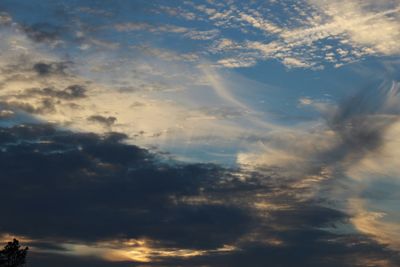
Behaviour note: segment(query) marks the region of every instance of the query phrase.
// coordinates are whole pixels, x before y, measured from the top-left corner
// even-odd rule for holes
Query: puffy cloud
[[[308,64],[299,60],[295,58],[292,58],[288,57],[283,59],[283,64],[289,67],[305,68],[310,67],[310,64]]]
[[[250,24],[251,24],[252,27],[258,28],[268,33],[278,33],[282,31],[282,28],[279,27],[275,25],[261,17],[257,17],[244,13],[240,13],[239,15],[241,20],[245,21]]]
[[[225,67],[229,68],[233,68],[248,67],[253,66],[256,64],[256,60],[252,58],[226,58],[218,61],[217,63]]]

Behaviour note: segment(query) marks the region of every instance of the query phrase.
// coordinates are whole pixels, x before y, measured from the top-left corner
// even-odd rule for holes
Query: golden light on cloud
[[[131,239],[129,240],[112,240],[105,242],[100,242],[88,245],[82,244],[67,243],[62,245],[67,251],[62,253],[78,256],[92,256],[101,258],[112,262],[131,261],[144,263],[158,261],[164,258],[186,258],[200,256],[212,253],[221,253],[237,250],[236,246],[226,245],[220,248],[208,250],[185,249],[172,247],[170,248],[158,246],[156,241],[144,239]]]
[[[188,249],[172,247],[166,247],[160,246],[159,242],[148,239],[138,239],[110,240],[93,243],[89,243],[61,242],[56,245],[63,249],[48,249],[35,247],[34,243],[40,240],[18,235],[9,233],[0,235],[0,243],[6,243],[14,238],[15,238],[25,245],[29,246],[30,251],[38,253],[61,254],[78,257],[94,257],[113,262],[125,262],[129,261],[146,263],[160,261],[166,258],[187,258],[206,255],[209,254],[231,252],[239,249],[233,245],[224,245],[220,248],[205,250],[207,249]],[[54,241],[48,240],[41,240],[39,241],[51,244]]]
[[[164,1],[153,3],[122,1],[98,5],[85,1],[47,1],[42,5],[20,0],[4,0],[0,6],[0,179],[7,219],[0,223],[0,241],[5,243],[15,238],[29,248],[29,266],[53,266],[56,259],[64,266],[73,261],[78,266],[97,265],[174,266],[178,265],[193,266],[258,266],[271,265],[392,267],[400,264],[400,190],[400,84],[390,80],[399,81],[400,29],[400,0],[312,0],[290,1],[265,0],[243,1]]]
[[[10,234],[11,233],[0,234],[0,241],[1,243],[5,243],[8,242],[14,238],[19,240],[22,243],[28,243],[33,241],[34,240],[30,238],[25,236]]]
[[[379,242],[383,244],[388,245],[392,248],[396,250],[400,250],[400,226],[398,223],[389,221],[385,218],[388,214],[384,212],[370,210],[367,206],[364,200],[358,198],[354,198],[349,200],[349,210],[353,213],[353,217],[351,219],[351,223],[354,225],[356,229],[365,234],[369,235]]]

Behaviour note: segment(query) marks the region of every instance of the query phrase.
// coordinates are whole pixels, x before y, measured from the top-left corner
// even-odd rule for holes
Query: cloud
[[[305,68],[310,67],[310,65],[299,60],[295,58],[290,58],[288,57],[283,59],[283,64],[289,67]]]
[[[215,38],[219,35],[219,30],[215,29],[211,30],[203,31],[190,31],[184,35],[184,36],[193,40],[211,40]]]
[[[222,66],[232,68],[236,66],[245,67],[254,67],[250,62],[276,59],[289,68],[307,68],[318,70],[328,66],[340,67],[370,56],[397,56],[400,52],[399,44],[400,34],[397,25],[399,21],[399,7],[396,1],[386,0],[380,4],[370,1],[351,0],[319,1],[310,0],[291,5],[277,1],[272,1],[267,5],[257,1],[253,3],[225,3],[207,2],[196,4],[185,2],[180,5],[164,5],[146,11],[160,17],[164,14],[178,18],[174,23],[156,23],[157,18],[145,21],[128,21],[122,22],[115,20],[111,13],[104,9],[90,9],[86,7],[77,7],[78,13],[72,16],[64,14],[65,18],[72,26],[63,26],[59,23],[40,22],[15,26],[33,41],[59,47],[62,43],[79,43],[82,50],[87,50],[91,47],[116,50],[125,48],[123,42],[112,42],[105,32],[115,30],[118,34],[131,32],[135,35],[150,33],[165,37],[161,39],[167,40],[170,34],[196,41],[202,41],[202,45],[193,46],[197,55],[202,55],[215,62],[223,62]],[[91,25],[82,18],[83,14],[99,15],[100,13],[112,20],[112,27],[104,25]],[[187,27],[181,19],[186,19],[194,23],[200,23],[201,27]],[[11,17],[3,12],[4,25],[10,26]],[[227,40],[231,40],[235,46],[224,44]],[[245,59],[247,63],[238,64]],[[219,42],[222,47],[215,47]],[[234,63],[224,63],[228,60]],[[140,45],[139,40],[135,45]]]
[[[114,26],[116,30],[121,32],[134,31],[147,30],[151,32],[159,32],[178,33],[184,33],[188,31],[188,29],[184,27],[173,25],[165,24],[167,25],[154,25],[146,23],[140,22],[126,22],[128,23],[123,23],[115,24]]]
[[[86,88],[83,86],[75,84],[76,85],[71,85],[67,87],[62,90],[57,90],[53,88],[45,88],[41,89],[35,88],[27,89],[24,93],[19,96],[21,97],[31,97],[34,95],[44,96],[49,97],[57,98],[67,100],[71,100],[85,98],[86,96]]]
[[[38,73],[36,74],[45,76],[50,75],[55,75],[59,74],[61,75],[65,75],[65,72],[68,67],[68,63],[64,62],[56,62],[48,63],[40,62],[35,64],[34,63],[33,69]]]
[[[179,18],[171,24],[132,22],[107,22],[111,27],[74,17],[86,31],[78,31],[72,42],[78,45],[70,50],[53,44],[68,41],[63,32],[64,27],[36,24],[21,26],[2,13],[0,77],[0,185],[4,192],[1,197],[8,220],[0,222],[0,232],[20,236],[33,247],[32,254],[38,266],[54,265],[54,259],[62,259],[77,266],[97,265],[116,266],[276,266],[397,266],[399,262],[396,243],[389,233],[398,229],[391,224],[393,214],[392,205],[377,206],[373,198],[389,203],[398,196],[373,179],[384,173],[390,186],[398,173],[398,155],[394,152],[398,138],[398,84],[365,90],[336,105],[303,98],[299,101],[321,113],[321,119],[282,126],[272,123],[267,113],[259,111],[243,94],[253,94],[250,83],[242,83],[235,75],[227,76],[219,67],[250,67],[260,60],[278,59],[288,67],[317,68],[327,60],[332,64],[343,64],[375,53],[376,49],[347,34],[336,34],[330,24],[333,19],[315,6],[290,5],[275,1],[273,5],[285,14],[292,14],[284,24],[268,10],[270,5],[207,1],[205,5],[182,3],[190,12],[201,11],[194,16],[203,23],[199,31],[179,24]],[[173,34],[195,44],[185,52],[135,43],[143,33],[149,32],[161,44]],[[236,164],[233,168],[215,164],[185,163],[175,159],[201,156],[208,162],[235,155],[239,151]],[[368,12],[379,13],[379,21],[395,14],[379,12],[393,7],[378,5]],[[108,34],[119,36],[133,35],[128,44],[107,40]],[[203,56],[215,57],[212,63],[204,63]],[[97,10],[83,10],[91,19]],[[106,50],[99,54],[91,45]],[[320,42],[328,39],[335,44],[326,45]],[[268,96],[267,86],[262,86],[263,94]],[[81,44],[88,44],[87,49],[82,51]]]
[[[220,5],[209,3],[210,7],[206,5],[192,5],[198,10],[202,12],[209,23],[221,29],[220,40],[221,45],[227,39],[226,36],[232,36],[228,31],[239,31],[241,38],[233,38],[236,44],[228,50],[222,49],[217,50],[220,57],[227,57],[238,60],[250,54],[259,61],[277,59],[290,68],[302,68],[321,69],[325,64],[339,67],[369,56],[394,56],[399,55],[400,32],[397,26],[399,22],[399,7],[397,2],[388,0],[378,4],[373,1],[343,1],[339,0],[331,1],[310,1],[289,5],[274,0],[266,6],[257,1],[252,4],[241,3]],[[277,9],[283,15],[278,15]]]
[[[190,20],[194,20],[198,17],[197,16],[195,13],[187,11],[179,7],[163,6],[158,7],[158,9],[160,12],[164,12],[170,16],[173,17],[182,17],[183,19]]]
[[[393,103],[398,101],[398,86],[395,82],[390,85],[384,84],[378,89],[363,90],[346,101],[339,108],[328,123],[333,130],[340,136],[342,144],[340,146],[345,152],[345,154],[353,153],[357,153],[356,158],[362,158],[366,152],[371,152],[376,150],[382,146],[384,142],[384,137],[389,127],[397,121],[398,110]]]
[[[57,26],[47,23],[38,23],[40,24],[35,24],[31,25],[21,26],[21,28],[26,34],[30,39],[36,42],[42,42],[52,44],[56,44],[60,41],[63,30],[61,27]]]
[[[53,126],[40,124],[30,125],[25,124],[7,128],[0,128],[1,166],[0,184],[4,191],[1,198],[10,204],[3,207],[3,212],[8,214],[8,220],[0,223],[2,233],[11,233],[22,238],[31,248],[33,263],[42,258],[41,265],[55,258],[65,258],[66,262],[76,261],[77,266],[83,266],[88,261],[98,264],[107,262],[108,266],[123,266],[127,262],[133,264],[169,266],[242,266],[243,262],[250,264],[278,264],[308,266],[331,262],[331,266],[359,266],[353,260],[380,259],[395,264],[399,260],[396,255],[363,236],[337,234],[322,229],[348,219],[346,214],[311,201],[300,201],[294,196],[303,189],[290,188],[290,181],[282,177],[274,177],[259,173],[247,173],[211,164],[190,164],[162,161],[162,156],[136,146],[123,143],[127,136],[115,133],[100,135],[57,130]],[[303,253],[293,253],[301,249]],[[295,256],[287,258],[288,253]]]
[[[331,19],[330,23],[323,26],[324,30],[334,34],[345,33],[349,39],[348,41],[355,46],[365,46],[365,52],[370,54],[379,53],[386,55],[398,55],[400,52],[400,47],[399,43],[400,37],[400,31],[398,27],[400,7],[397,1],[387,1],[377,4],[373,1],[310,1],[322,10]]]
[[[102,124],[108,127],[112,126],[117,120],[116,118],[112,116],[106,117],[99,115],[93,115],[88,118],[88,121],[95,122]]]
[[[238,162],[251,169],[264,169],[267,173],[271,171],[286,177],[297,177],[290,180],[294,188],[303,188],[303,193],[298,195],[299,199],[307,200],[317,198],[322,195],[335,201],[337,206],[353,215],[350,219],[356,229],[366,234],[370,235],[378,241],[393,248],[398,249],[398,243],[391,233],[396,232],[397,208],[392,207],[392,199],[397,197],[388,188],[397,187],[398,165],[397,145],[390,140],[398,140],[399,128],[399,86],[397,82],[390,83],[384,82],[377,89],[373,87],[361,90],[334,107],[321,109],[326,120],[325,124],[306,125],[303,131],[299,126],[296,130],[279,131],[275,134],[271,134],[262,141],[262,146],[250,153],[242,153],[238,155]],[[319,106],[314,101],[309,104]]]
[[[256,64],[256,60],[252,58],[243,58],[239,59],[235,58],[226,58],[218,61],[217,63],[225,67],[230,68],[237,68],[254,66]]]
[[[116,56],[117,51],[100,54],[77,50],[81,56],[67,58],[57,55],[53,49],[44,49],[21,32],[3,28],[6,41],[1,43],[3,51],[8,51],[0,62],[1,70],[0,84],[2,88],[1,99],[3,109],[14,112],[7,122],[13,124],[12,120],[41,120],[51,122],[78,131],[88,131],[103,133],[111,129],[103,123],[88,123],[88,119],[94,115],[115,118],[117,122],[112,125],[112,130],[126,133],[132,142],[148,147],[155,146],[168,150],[175,150],[178,156],[192,161],[195,154],[189,153],[205,143],[212,145],[214,154],[201,155],[202,158],[208,157],[209,161],[229,159],[234,162],[234,152],[226,153],[221,151],[231,142],[237,138],[241,139],[248,135],[248,129],[244,129],[235,118],[248,119],[255,128],[252,134],[262,134],[261,127],[270,127],[257,118],[256,112],[246,112],[250,109],[224,89],[214,90],[216,84],[224,84],[228,80],[215,70],[211,80],[196,63],[201,62],[202,56],[193,52],[181,53],[168,49],[154,47],[150,45],[130,46],[129,52],[135,59]],[[210,112],[222,106],[236,109],[235,116],[210,115]],[[247,142],[244,138],[242,143],[234,143],[244,147]],[[24,50],[14,48],[17,46],[24,47]],[[216,97],[221,93],[225,96],[220,98]],[[197,96],[201,90],[202,98]]]
[[[127,31],[131,31],[142,30],[146,29],[150,27],[150,25],[146,23],[135,23],[131,22],[129,23],[125,23],[117,24],[114,26],[117,31],[123,31],[121,32]]]
[[[9,214],[10,221],[1,225],[2,231],[39,238],[90,241],[114,238],[118,236],[122,238],[141,238],[146,236],[172,246],[194,248],[215,248],[232,241],[246,229],[246,224],[251,221],[250,217],[238,208],[227,205],[208,203],[193,205],[185,202],[183,197],[197,196],[218,190],[217,180],[224,181],[224,170],[212,165],[170,165],[159,162],[151,153],[135,146],[119,143],[127,136],[111,133],[104,136],[98,136],[94,134],[76,134],[58,131],[50,126],[42,125],[22,125],[11,128],[3,128],[1,138],[1,158],[14,161],[10,166],[3,161],[1,180],[3,188],[14,189],[8,194],[1,197],[10,200],[23,193],[22,201],[14,202],[16,206],[8,206],[4,211]],[[18,223],[22,217],[29,218],[30,224]],[[26,213],[16,212],[21,206],[25,206]],[[33,184],[36,189],[22,193]],[[234,178],[226,172],[226,180]],[[13,141],[19,141],[20,145],[13,145]],[[197,228],[207,232],[200,233]]]
[[[365,199],[359,198],[354,198],[349,200],[349,207],[351,211],[354,215],[351,219],[351,221],[357,228],[361,232],[373,236],[377,240],[383,244],[386,244],[395,249],[398,249],[400,246],[398,233],[400,228],[396,221],[389,221],[391,220],[384,217],[391,215],[382,211],[376,210],[371,210]]]
[[[279,27],[266,20],[260,16],[260,13],[257,17],[241,12],[243,13],[239,13],[240,19],[248,23],[253,27],[260,29],[268,33],[278,33],[282,31],[282,28]]]
[[[111,12],[105,10],[93,8],[91,7],[80,7],[78,8],[79,12],[95,15],[100,16],[112,17],[114,14]]]
[[[1,12],[0,15],[0,25],[8,25],[12,22],[12,18],[9,16],[10,15],[4,12]]]
[[[28,113],[35,114],[43,114],[50,113],[55,111],[55,107],[54,102],[50,99],[43,99],[34,104],[31,104],[27,102],[23,101],[14,101],[0,102],[0,104],[4,109],[9,110],[13,113],[9,113],[11,118],[11,114],[15,114],[14,110],[19,111],[17,110],[21,110]]]

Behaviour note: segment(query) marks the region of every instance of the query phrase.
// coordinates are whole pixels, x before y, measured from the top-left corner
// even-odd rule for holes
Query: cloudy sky
[[[195,1],[157,0],[0,0],[0,198],[1,204],[0,239],[3,243],[15,237],[30,248],[28,260],[30,267],[60,266],[215,267],[300,267],[400,267],[400,15],[400,0],[201,0]]]

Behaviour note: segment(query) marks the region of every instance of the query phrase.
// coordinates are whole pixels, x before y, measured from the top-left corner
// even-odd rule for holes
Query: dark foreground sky
[[[400,267],[400,82],[400,2],[396,0],[307,0],[227,1],[69,0],[0,0],[0,241],[5,242],[15,237],[30,248],[27,261],[31,267],[69,266],[212,267]]]

